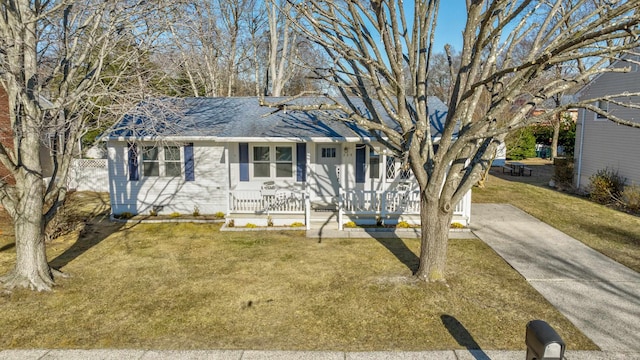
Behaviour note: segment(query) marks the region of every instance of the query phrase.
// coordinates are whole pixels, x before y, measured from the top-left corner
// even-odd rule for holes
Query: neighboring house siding
[[[588,188],[590,176],[602,169],[609,169],[617,172],[627,179],[627,184],[640,184],[640,129],[616,124],[606,119],[598,119],[594,112],[581,110],[579,115],[576,134],[576,168],[578,172],[576,176],[576,185],[583,189]],[[632,73],[605,73],[598,77],[580,93],[580,99],[588,99],[626,92],[636,92],[640,90],[640,70],[638,65],[632,64]],[[626,108],[609,103],[609,112],[625,120],[640,121],[640,110]],[[632,103],[640,104],[640,96],[629,99]],[[630,66],[625,62],[618,62],[616,66]]]
[[[201,214],[213,214],[219,211],[225,212],[228,208],[228,183],[225,145],[211,142],[197,142],[193,143],[194,163],[194,181],[185,181],[184,146],[181,146],[181,177],[145,177],[142,170],[142,162],[140,162],[140,176],[138,181],[129,181],[128,157],[127,142],[111,141],[107,145],[112,213],[117,214],[128,212],[135,214],[147,214],[155,207],[161,207],[160,214],[169,214],[173,212],[184,214],[191,214],[196,206]],[[146,144],[138,144],[139,148]]]

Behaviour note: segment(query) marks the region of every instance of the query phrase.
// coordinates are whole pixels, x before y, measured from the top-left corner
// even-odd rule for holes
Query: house
[[[333,222],[340,228],[348,221],[365,224],[408,222],[419,222],[419,205],[418,188],[409,170],[370,135],[350,122],[335,119],[336,113],[291,111],[260,107],[258,98],[188,98],[184,99],[161,99],[154,103],[141,104],[106,133],[112,214],[147,214],[153,211],[162,214],[178,213],[190,214],[196,209],[203,214],[225,213],[227,222],[233,220],[235,225],[289,225],[294,222],[304,223],[308,229],[313,221]],[[448,108],[434,96],[428,100],[430,115],[435,133],[441,125]],[[456,209],[456,221],[465,224],[470,220],[470,191]],[[321,100],[316,98],[303,98],[296,101],[307,104]]]
[[[10,117],[8,96],[4,88],[0,86],[0,143],[5,149],[10,150],[14,148],[13,134]],[[43,178],[48,178],[52,176],[54,167],[53,156],[51,148],[49,144],[49,137],[45,134],[40,147],[40,158],[43,174]],[[11,175],[9,170],[0,162],[0,179],[12,185],[15,181]],[[49,101],[41,97],[40,101],[45,110],[50,109],[54,106]]]
[[[574,185],[583,190],[588,188],[591,176],[600,170],[606,169],[616,171],[627,180],[627,184],[640,184],[640,128],[618,125],[604,116],[582,108],[578,115],[578,120],[576,128],[575,155],[575,172]],[[625,73],[615,72],[603,72],[578,92],[579,100],[586,100],[628,92],[637,94],[640,90],[640,57],[636,51],[636,55],[629,55],[615,62],[612,66],[617,68],[626,67],[630,68],[630,72]],[[595,105],[605,111],[625,120],[640,122],[640,109],[623,107],[607,101],[598,101]],[[640,97],[636,96],[629,98],[621,98],[622,101],[638,105],[640,101]]]

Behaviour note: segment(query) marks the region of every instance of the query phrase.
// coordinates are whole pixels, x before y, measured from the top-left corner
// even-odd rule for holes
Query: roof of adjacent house
[[[260,106],[259,97],[198,98],[172,98],[156,99],[139,104],[136,108],[125,116],[105,134],[107,139],[154,138],[179,138],[210,139],[232,141],[240,139],[263,138],[308,139],[321,139],[342,140],[371,138],[368,132],[346,119],[346,115],[338,111],[294,111]],[[447,111],[447,106],[435,97],[428,97],[428,104],[433,132],[439,134],[442,129]],[[313,105],[327,100],[320,97],[302,97],[289,102],[298,105]],[[361,99],[353,98],[351,100],[359,109],[366,109]],[[282,98],[267,98],[265,102],[276,103],[287,99]],[[386,114],[379,103],[378,114]],[[389,117],[381,120],[392,124]]]

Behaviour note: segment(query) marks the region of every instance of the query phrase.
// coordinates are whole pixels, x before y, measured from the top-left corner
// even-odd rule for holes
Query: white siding
[[[606,168],[616,171],[627,179],[629,184],[640,184],[640,129],[619,125],[605,119],[597,119],[594,112],[581,110],[579,115],[576,133],[576,145],[575,150],[577,175],[576,173],[576,183],[584,190],[589,184],[589,177],[598,171]],[[640,72],[635,64],[631,73],[606,73],[597,78],[586,88],[581,93],[581,99],[587,99],[626,92],[637,92],[640,88]],[[609,104],[609,112],[625,120],[640,121],[640,111]],[[631,103],[640,104],[640,97],[630,98]],[[616,66],[629,66],[628,63],[620,62]],[[625,102],[630,100],[624,98]]]
[[[184,153],[181,149],[182,174],[181,178],[159,177],[144,177],[140,167],[140,181],[128,181],[128,154],[126,142],[109,142],[107,148],[108,152],[109,184],[112,209],[112,213],[117,214],[128,212],[135,214],[146,214],[155,207],[163,207],[159,214],[169,214],[173,212],[184,214],[191,214],[196,206],[201,214],[213,214],[219,211],[226,212],[228,208],[228,168],[225,151],[226,147],[222,144],[210,142],[194,142],[194,165],[195,181],[184,181]]]

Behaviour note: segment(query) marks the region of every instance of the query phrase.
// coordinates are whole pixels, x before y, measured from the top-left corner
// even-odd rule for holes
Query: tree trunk
[[[42,212],[43,206],[43,195],[44,185],[41,178],[33,174],[27,174],[22,181],[24,193],[15,218],[14,223],[16,242],[16,264],[14,269],[0,279],[4,283],[4,287],[9,289],[20,287],[40,291],[50,290],[54,283],[52,274],[46,256],[46,249],[44,239],[44,220]]]
[[[553,160],[557,157],[557,153],[558,143],[562,117],[561,113],[558,113],[554,122],[553,123],[553,133],[551,145],[551,152],[550,159]]]
[[[419,279],[430,282],[441,281],[445,281],[445,271],[447,255],[448,239],[450,226],[453,213],[453,206],[449,204],[441,207],[437,198],[430,200],[424,192],[421,196],[421,239],[420,262],[419,268],[416,275]]]

